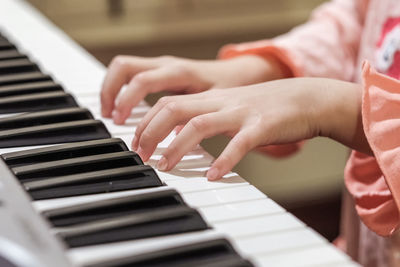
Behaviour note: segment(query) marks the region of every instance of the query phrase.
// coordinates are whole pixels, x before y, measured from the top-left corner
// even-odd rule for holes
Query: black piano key
[[[0,148],[4,148],[39,145],[54,144],[73,142],[105,138],[111,137],[109,133],[102,122],[97,120],[81,120],[69,122],[57,123],[47,125],[27,127],[19,129],[0,131]]]
[[[0,98],[0,114],[18,113],[22,112],[37,111],[53,109],[57,109],[71,107],[77,107],[78,105],[75,100],[71,95],[61,91],[56,91],[54,92],[49,92],[29,94],[15,96],[11,96],[5,97]]]
[[[24,59],[13,59],[0,61],[0,75],[12,74],[19,73],[34,71],[39,71],[39,67],[34,63],[28,59],[26,58]]]
[[[4,39],[0,39],[0,51],[3,50],[15,48],[15,46],[9,42],[10,41]]]
[[[10,85],[0,86],[0,97],[28,94],[37,93],[49,92],[64,91],[62,87],[58,84],[53,81],[37,81],[39,82],[34,82],[12,85]]]
[[[116,168],[139,165],[143,162],[136,153],[131,151],[122,151],[124,152],[119,152],[96,155],[74,158],[28,165],[11,168],[17,178],[24,182],[31,181],[35,181],[52,177],[71,175],[86,172],[90,172]]]
[[[124,258],[113,259],[108,261],[104,261],[100,263],[87,264],[83,267],[184,267],[188,266],[193,267],[253,267],[254,265],[249,261],[240,256],[226,239],[215,239],[217,240],[212,240],[189,244],[141,254],[140,255],[128,256]]]
[[[186,206],[179,206],[166,209],[157,210],[129,215],[119,216],[71,226],[56,228],[53,229],[57,235],[63,239],[69,247],[78,247],[115,242],[175,234],[210,229],[197,211]]]
[[[94,155],[116,152],[127,151],[129,150],[123,141],[118,138],[109,138],[105,139],[95,140],[81,142],[77,142],[66,144],[47,147],[43,148],[39,148],[15,152],[3,154],[2,158],[10,168],[30,164],[48,162],[58,160],[80,157]]]
[[[28,57],[22,54],[16,49],[7,49],[5,50],[0,50],[0,62],[1,60],[18,59],[26,58]]]
[[[109,138],[110,135],[104,125],[101,121],[93,120],[93,117],[87,109],[77,108],[70,108],[66,109],[62,109],[20,114],[0,119],[0,148],[36,145],[62,143],[91,140],[105,138]],[[1,104],[2,99],[0,99]]]
[[[132,177],[141,177],[146,178],[146,172],[153,172],[152,167],[147,165],[134,165],[136,166],[109,169],[98,171],[80,173],[76,174],[54,177],[39,180],[30,182],[25,182],[24,187],[28,190],[26,191],[31,191],[40,189],[53,188],[58,186],[74,184],[84,184],[105,179],[116,181],[119,177],[128,179]]]
[[[93,194],[113,192],[121,191],[162,186],[163,185],[156,173],[150,166],[144,165],[136,165],[138,166],[125,167],[99,171],[81,173],[77,174],[47,178],[29,182],[24,182],[23,185],[33,199],[36,200],[75,196]]]
[[[4,75],[0,75],[0,86],[7,85],[18,84],[28,82],[40,81],[51,80],[51,76],[50,76],[39,71],[31,71],[33,72],[29,72],[21,73]]]
[[[72,206],[43,212],[43,215],[50,221],[53,226],[59,227],[75,225],[113,217],[147,212],[158,209],[163,209],[180,206],[187,206],[187,205],[177,191],[172,189],[161,191],[128,196],[109,199]]]
[[[93,117],[89,110],[83,108],[71,108],[51,110],[37,112],[27,113],[0,118],[0,137],[3,130],[9,130],[20,130],[18,129],[34,126],[40,126],[55,123],[68,122],[72,121],[93,119]]]

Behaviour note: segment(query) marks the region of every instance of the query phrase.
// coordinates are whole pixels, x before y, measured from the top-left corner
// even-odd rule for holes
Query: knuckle
[[[179,104],[176,102],[170,102],[168,103],[164,106],[165,110],[171,114],[175,114],[180,113],[180,109],[181,109]]]
[[[208,121],[203,117],[201,115],[190,120],[190,122],[189,122],[191,126],[192,127],[198,132],[203,132],[207,129],[208,125]]]
[[[118,55],[116,56],[111,60],[110,67],[120,68],[124,67],[127,63],[127,56],[122,55]]]
[[[169,96],[164,96],[160,98],[157,102],[157,104],[161,106],[162,107],[163,107],[168,104],[171,100],[171,97]]]
[[[189,65],[184,62],[175,62],[171,67],[171,68],[173,71],[175,73],[180,76],[190,76],[192,73],[192,71]]]
[[[169,63],[175,60],[176,58],[174,56],[168,55],[163,55],[157,58],[163,63]]]
[[[133,82],[139,85],[140,86],[145,86],[149,84],[150,84],[151,80],[150,76],[145,73],[140,73],[136,75],[135,76],[132,80],[132,82]]]

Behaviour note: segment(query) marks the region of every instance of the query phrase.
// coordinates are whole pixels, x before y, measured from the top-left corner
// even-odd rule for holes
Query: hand
[[[229,90],[215,89],[196,94],[163,97],[156,104],[145,116],[137,128],[132,145],[133,150],[137,151],[144,161],[148,160],[158,144],[173,130],[176,125],[186,124],[175,139],[165,151],[157,166],[161,170],[171,170],[185,154],[195,148],[203,139],[219,134],[225,134],[233,138],[221,154],[215,161],[207,174],[208,179],[213,180],[217,179],[229,172],[250,150],[259,146],[275,144],[284,144],[314,137],[319,135],[331,137],[345,144],[356,145],[368,151],[369,147],[362,130],[359,130],[360,107],[361,91],[358,85],[328,79],[306,78],[280,80],[256,85],[233,88]]]
[[[177,93],[198,93],[213,88],[221,88],[234,87],[246,85],[284,77],[289,72],[282,64],[272,58],[267,60],[267,59],[252,55],[246,55],[227,60],[193,60],[166,56],[155,58],[145,58],[129,56],[118,56],[113,59],[110,65],[105,79],[103,85],[101,93],[102,115],[105,117],[112,117],[116,124],[123,124],[130,114],[132,109],[148,94],[163,91],[167,91]],[[127,84],[126,90],[121,91],[122,86]]]

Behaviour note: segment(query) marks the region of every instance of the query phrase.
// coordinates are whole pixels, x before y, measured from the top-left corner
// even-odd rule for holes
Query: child
[[[185,125],[159,161],[157,167],[162,170],[172,169],[183,155],[195,147],[202,139],[221,133],[231,136],[232,140],[213,164],[207,174],[208,179],[215,180],[227,173],[250,150],[259,146],[286,144],[285,151],[295,150],[297,145],[290,143],[317,136],[330,137],[354,149],[345,170],[346,187],[353,198],[347,198],[343,223],[343,237],[337,244],[364,266],[393,266],[400,261],[400,246],[396,238],[396,231],[399,227],[400,187],[400,89],[400,28],[400,3],[396,0],[335,0],[323,5],[314,12],[309,22],[276,39],[226,46],[220,52],[220,61],[200,61],[168,57],[146,59],[137,57],[119,56],[112,61],[101,92],[102,114],[107,117],[112,117],[115,123],[124,123],[132,108],[148,94],[164,90],[189,94],[164,97],[146,114],[136,131],[132,146],[145,160],[149,158],[158,143],[178,125]],[[127,90],[120,93],[122,85],[128,83]]]

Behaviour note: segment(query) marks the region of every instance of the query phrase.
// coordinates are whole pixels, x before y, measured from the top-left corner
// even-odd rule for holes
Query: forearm
[[[281,61],[272,55],[267,57],[263,57],[256,55],[249,54],[227,59],[217,60],[218,68],[229,70],[219,75],[219,81],[213,87],[220,88],[227,88],[256,84],[268,81],[292,77],[293,75],[288,67]],[[209,61],[203,61],[199,68],[208,69],[210,68]],[[239,75],[230,75],[233,73],[241,74]],[[223,76],[226,72],[227,76]]]

